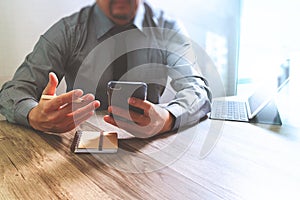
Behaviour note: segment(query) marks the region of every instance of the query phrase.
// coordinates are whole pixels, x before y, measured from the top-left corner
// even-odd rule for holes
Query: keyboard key
[[[231,120],[240,121],[248,121],[245,102],[233,101],[213,101],[211,114],[210,118],[215,119]]]

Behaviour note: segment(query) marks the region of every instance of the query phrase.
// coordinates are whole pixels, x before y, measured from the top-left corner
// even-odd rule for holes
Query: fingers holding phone
[[[139,138],[148,138],[158,134],[166,132],[171,130],[173,126],[174,121],[174,117],[170,112],[163,108],[146,100],[134,99],[133,98],[128,101],[130,105],[131,105],[144,110],[144,114],[137,113],[133,111],[129,111],[118,107],[112,107],[114,106],[109,107],[109,112],[117,113],[121,117],[114,118],[107,114],[104,118],[105,121],[109,123],[125,130],[129,132]]]
[[[161,107],[146,100],[147,88],[144,83],[137,82],[130,82],[129,84],[126,82],[114,82],[108,84],[109,107],[108,110],[111,114],[104,117],[105,121],[128,131],[137,137],[146,138],[150,137],[159,133],[165,132],[171,130],[172,126],[174,120],[172,115],[165,109]]]

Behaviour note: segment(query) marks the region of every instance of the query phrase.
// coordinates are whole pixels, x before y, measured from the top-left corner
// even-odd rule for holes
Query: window
[[[300,16],[300,1],[296,0],[243,0],[242,4],[241,15],[240,49],[238,68],[238,81],[237,94],[249,94],[249,92],[254,90],[262,84],[269,84],[276,87],[280,80],[279,76],[288,73],[299,74],[295,66],[299,65],[300,51],[300,39],[299,41],[300,30],[298,23]]]
[[[233,95],[236,93],[237,73],[237,62],[239,34],[240,14],[240,0],[190,0],[183,1],[163,0],[149,0],[152,4],[164,9],[168,14],[177,18],[183,23],[193,41],[197,43],[208,55],[213,63],[217,71],[209,69],[211,67],[210,62],[205,63],[206,59],[197,54],[199,63],[204,68],[203,73],[209,81],[214,97],[226,95]],[[218,77],[213,75],[218,73]],[[221,84],[225,88],[220,88]],[[208,72],[204,72],[206,68]]]

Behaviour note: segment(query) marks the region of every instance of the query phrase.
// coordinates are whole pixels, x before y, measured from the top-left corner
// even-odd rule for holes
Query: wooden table
[[[74,136],[73,132],[66,133],[59,136],[39,133],[27,128],[9,123],[4,120],[0,120],[0,199],[207,199],[211,200],[218,199],[300,199],[300,129],[292,126],[267,126],[260,127],[246,123],[214,121],[207,119],[197,125],[176,134],[167,134],[149,139],[119,139],[119,150],[117,154],[74,154],[69,150]],[[88,123],[81,128],[92,128]]]

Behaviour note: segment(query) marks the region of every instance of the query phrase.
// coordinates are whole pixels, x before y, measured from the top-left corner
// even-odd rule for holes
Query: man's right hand
[[[94,110],[100,107],[100,102],[95,99],[94,95],[90,94],[83,95],[83,90],[74,90],[67,93],[58,96],[50,100],[45,100],[41,99],[38,105],[29,112],[28,118],[30,126],[35,129],[43,132],[62,133],[72,130],[77,126],[89,118],[94,114]],[[43,95],[56,95],[56,88],[58,84],[58,80],[55,74],[51,72],[49,75],[49,81],[46,87],[43,92]],[[73,101],[78,98],[82,98],[84,102],[78,103],[73,103]]]

